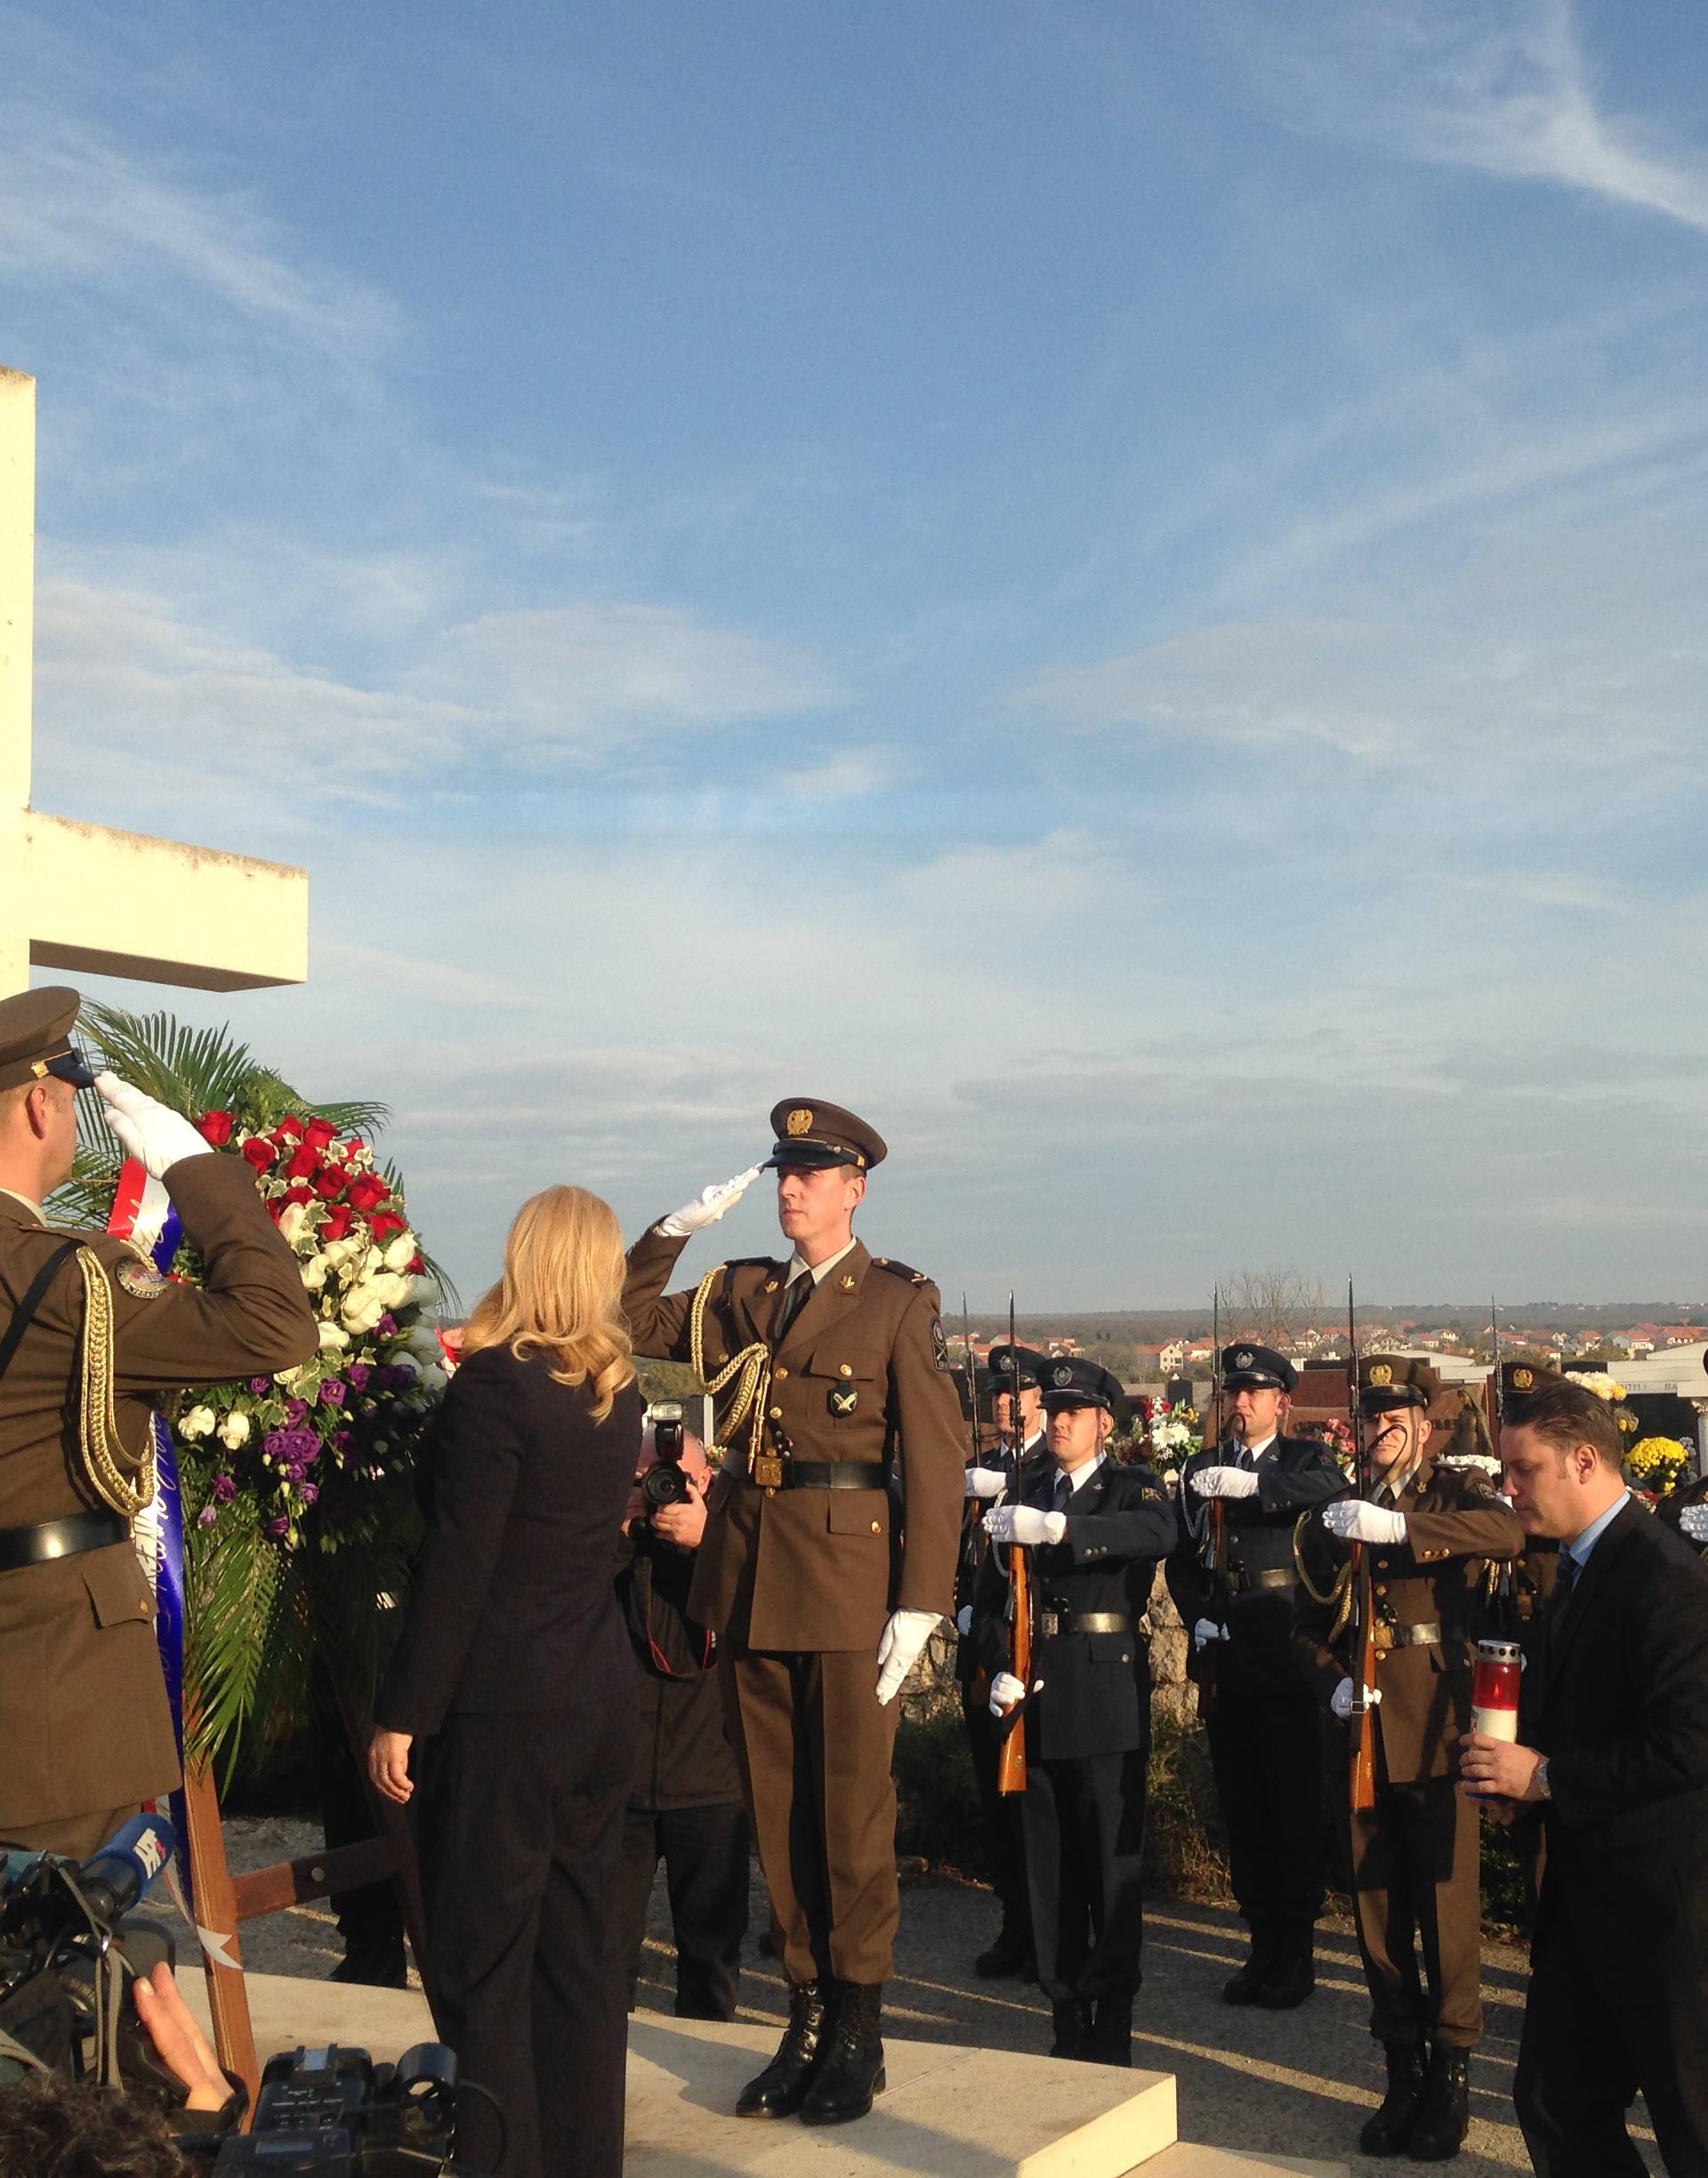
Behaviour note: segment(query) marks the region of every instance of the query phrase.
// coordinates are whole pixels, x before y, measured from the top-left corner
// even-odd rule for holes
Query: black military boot
[[[874,2098],[886,2085],[883,2048],[880,2035],[882,1986],[837,1982],[833,2015],[826,2035],[824,2055],[799,2109],[803,2124],[838,2124],[858,2118],[870,2111]]]
[[[738,2117],[775,2118],[789,2117],[800,2109],[826,2052],[825,2026],[832,1983],[818,1979],[791,1987],[789,2022],[772,2061],[742,2090],[735,2110]]]
[[[1035,1958],[1028,1933],[1011,1925],[1005,1920],[994,1943],[975,1958],[974,1966],[975,1974],[981,1979],[1027,1977],[1035,1974]]]
[[[1078,2000],[1054,2003],[1052,2008],[1053,2038],[1049,2055],[1059,2058],[1083,2059],[1088,2056],[1088,2046],[1092,2027],[1092,2012],[1091,2003]]]
[[[1266,2008],[1278,2010],[1296,2008],[1309,1998],[1315,1989],[1314,1962],[1314,1930],[1308,1930],[1278,1942],[1268,1972],[1257,1989],[1255,2002]]]
[[[1252,1932],[1250,1955],[1247,1960],[1225,1984],[1221,1993],[1223,2001],[1232,2005],[1249,2005],[1255,2001],[1275,1963],[1276,1948],[1272,1933],[1267,1929],[1261,1931],[1254,1928]]]
[[[1446,2160],[1456,2156],[1467,2135],[1469,2122],[1469,2052],[1462,2048],[1448,2048],[1438,2044],[1432,2053],[1427,2081],[1405,2148],[1409,2158],[1419,2161]]]
[[[1089,2061],[1119,2068],[1130,2068],[1133,1999],[1130,1996],[1103,1996],[1097,1998],[1093,2022],[1083,2053]]]
[[[1383,2102],[1362,2127],[1358,2142],[1361,2152],[1374,2156],[1398,2155],[1404,2147],[1423,2094],[1427,2076],[1427,2051],[1422,2044],[1400,2044],[1384,2043],[1389,2085]]]

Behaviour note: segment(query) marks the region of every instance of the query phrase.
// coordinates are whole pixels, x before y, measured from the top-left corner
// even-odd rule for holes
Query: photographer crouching
[[[636,1721],[634,1771],[624,1834],[623,1901],[629,1941],[629,2007],[634,2006],[652,1884],[660,1858],[665,1863],[676,1955],[675,2015],[728,2021],[737,2011],[741,1944],[747,1927],[751,1833],[716,1680],[714,1637],[689,1617],[688,1599],[705,1521],[705,1495],[714,1476],[699,1440],[686,1432],[678,1410],[660,1407],[647,1428],[618,1553],[616,1593],[642,1676]]]

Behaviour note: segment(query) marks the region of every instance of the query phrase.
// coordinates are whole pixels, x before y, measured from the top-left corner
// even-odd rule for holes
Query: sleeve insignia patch
[[[151,1300],[165,1291],[170,1281],[152,1262],[133,1257],[128,1257],[117,1266],[116,1276],[120,1287],[132,1297],[140,1300]]]
[[[934,1363],[938,1371],[946,1373],[949,1370],[950,1365],[947,1341],[940,1317],[933,1317],[931,1329],[931,1341]]]
[[[829,1395],[829,1405],[832,1414],[839,1417],[848,1417],[857,1410],[858,1403],[858,1390],[852,1386],[835,1386],[831,1389]]]

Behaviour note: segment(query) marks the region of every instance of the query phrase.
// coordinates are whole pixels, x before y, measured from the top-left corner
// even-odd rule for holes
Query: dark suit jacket
[[[1043,1634],[1042,1619],[1033,1650],[1033,1673],[1044,1685],[1027,1707],[1027,1753],[1046,1760],[1128,1752],[1149,1744],[1149,1676],[1148,1641],[1139,1623],[1148,1604],[1156,1567],[1177,1539],[1176,1518],[1162,1483],[1148,1465],[1121,1466],[1107,1459],[1068,1502],[1064,1541],[1031,1551],[1033,1581],[1038,1611],[1117,1615],[1129,1621],[1125,1631]],[[1008,1577],[1005,1549],[992,1549],[984,1563],[976,1622],[991,1674],[1008,1668],[1003,1601]],[[1044,1511],[1051,1506],[1056,1470],[1051,1462],[1026,1475],[1020,1502]]]
[[[632,1384],[620,1392],[606,1422],[593,1423],[592,1389],[554,1383],[547,1358],[519,1360],[504,1347],[476,1353],[453,1377],[426,1451],[428,1527],[398,1649],[376,1714],[383,1727],[425,1737],[438,1731],[450,1712],[529,1714],[569,1708],[632,1687],[636,1670],[611,1580],[613,1559],[640,1449],[642,1400]]]
[[[1559,1625],[1550,1623],[1542,1657],[1526,1674],[1519,1738],[1549,1756],[1551,1798],[1543,1810],[1549,1848],[1543,1911],[1552,1902],[1568,1916],[1580,1939],[1643,1972],[1683,1981],[1698,2004],[1708,2005],[1708,1570],[1688,1545],[1632,1501],[1601,1536]]]

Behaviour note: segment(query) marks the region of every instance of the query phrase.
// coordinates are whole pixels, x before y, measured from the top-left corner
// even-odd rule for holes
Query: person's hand
[[[1329,1504],[1321,1514],[1325,1531],[1341,1539],[1377,1545],[1399,1544],[1406,1539],[1406,1527],[1404,1514],[1357,1499],[1343,1499]]]
[[[992,1715],[999,1719],[1024,1698],[1025,1685],[1017,1676],[1006,1671],[996,1674],[991,1683],[988,1706]]]
[[[707,1515],[705,1498],[697,1490],[685,1501],[659,1508],[653,1513],[652,1527],[657,1537],[684,1551],[697,1549],[703,1538]]]
[[[1243,1499],[1255,1495],[1259,1488],[1259,1479],[1253,1472],[1229,1465],[1217,1465],[1196,1471],[1190,1478],[1191,1487],[1204,1496],[1225,1499]]]
[[[93,1085],[104,1102],[108,1125],[128,1155],[141,1161],[150,1176],[160,1180],[171,1166],[189,1157],[213,1154],[211,1146],[188,1119],[144,1093],[123,1082],[109,1070],[97,1075]]]
[[[1212,1643],[1229,1640],[1229,1630],[1226,1625],[1204,1617],[1201,1617],[1196,1621],[1193,1630],[1193,1644],[1195,1651],[1200,1651]]]
[[[234,2090],[219,2068],[216,2055],[177,1988],[171,1966],[163,1961],[147,1975],[137,1975],[133,1985],[137,2016],[161,2061],[186,2088],[186,2109],[201,2112],[219,2111],[230,2101]]]
[[[706,1187],[693,1201],[657,1222],[657,1231],[668,1237],[682,1238],[711,1227],[736,1205],[764,1168],[757,1164],[729,1181]]]
[[[368,1771],[371,1782],[381,1794],[400,1804],[407,1803],[415,1788],[408,1772],[408,1760],[415,1735],[379,1729],[373,1734],[368,1754]]]
[[[1690,1541],[1699,1544],[1708,1544],[1708,1503],[1682,1508],[1680,1514],[1680,1527],[1681,1534]]]
[[[1335,1718],[1341,1722],[1348,1722],[1351,1715],[1354,1689],[1354,1681],[1348,1675],[1341,1680],[1331,1698],[1331,1710]],[[1365,1690],[1366,1706],[1380,1706],[1382,1698],[1381,1690],[1368,1688]]]
[[[983,1525],[987,1537],[995,1543],[1032,1546],[1060,1543],[1066,1532],[1067,1516],[1059,1511],[1045,1512],[1027,1506],[1000,1506],[986,1513]]]
[[[1536,1783],[1544,1758],[1541,1751],[1475,1732],[1465,1737],[1461,1746],[1461,1775],[1468,1787],[1478,1787],[1472,1797],[1486,1796],[1518,1803],[1541,1800],[1543,1796]]]
[[[939,1619],[940,1613],[914,1609],[898,1609],[891,1614],[881,1638],[877,1656],[879,1670],[876,1690],[880,1706],[893,1699]]]
[[[1001,1496],[1007,1488],[1009,1478],[1004,1470],[974,1465],[967,1468],[964,1495],[969,1499],[988,1500]]]

